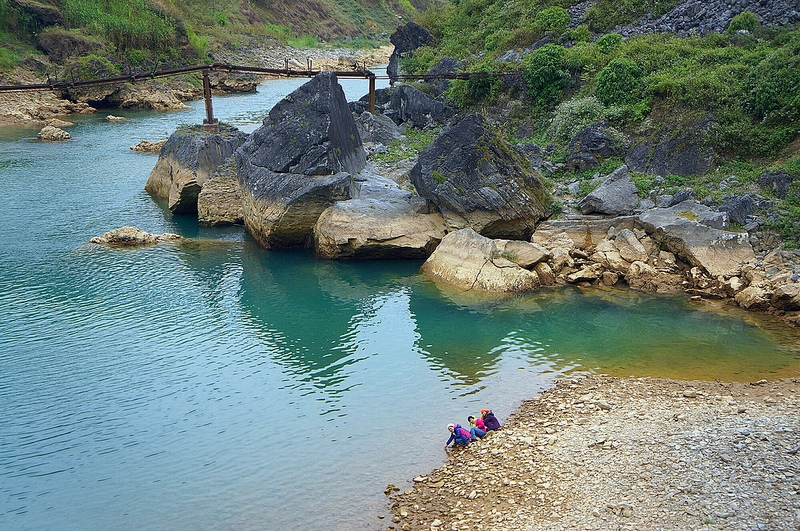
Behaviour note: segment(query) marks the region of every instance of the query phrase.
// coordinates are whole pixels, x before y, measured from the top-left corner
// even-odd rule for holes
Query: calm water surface
[[[489,405],[504,419],[520,402],[547,387],[555,377],[574,372],[732,380],[796,376],[800,371],[797,333],[750,314],[729,310],[725,314],[680,298],[655,297],[624,291],[544,290],[526,297],[467,297],[435,285],[418,273],[420,262],[318,262],[305,251],[271,252],[260,249],[238,228],[199,228],[193,220],[172,216],[142,190],[156,158],[129,150],[139,140],[160,140],[182,123],[201,123],[204,111],[200,102],[188,111],[165,113],[124,112],[126,123],[108,123],[102,116],[78,118],[69,143],[36,142],[37,128],[0,128],[0,504],[0,529],[25,530],[365,529],[379,527],[378,514],[385,514],[383,490],[388,483],[400,485],[442,463],[445,425]],[[214,98],[216,117],[251,132],[272,105],[305,80],[283,80],[264,83],[256,95]],[[193,241],[134,249],[114,249],[85,243],[93,236],[126,224],[151,232],[179,232]],[[345,81],[351,100],[366,92],[366,81]]]

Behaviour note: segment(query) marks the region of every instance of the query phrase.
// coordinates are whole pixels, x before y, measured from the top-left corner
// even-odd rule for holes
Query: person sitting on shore
[[[498,430],[502,427],[499,422],[491,410],[487,409],[483,409],[481,412],[481,417],[485,425],[487,431],[493,431]]]
[[[470,426],[471,441],[475,441],[479,438],[483,438],[486,434],[485,424],[483,423],[482,419],[477,419],[473,416],[469,416],[468,419]]]
[[[457,424],[448,424],[447,427],[451,434],[451,435],[444,447],[446,450],[452,442],[453,446],[458,445],[466,447],[469,443],[471,439],[471,433],[459,425]]]

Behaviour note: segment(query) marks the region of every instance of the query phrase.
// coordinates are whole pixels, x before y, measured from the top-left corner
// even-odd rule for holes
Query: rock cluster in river
[[[592,376],[577,380],[565,380],[526,403],[500,429],[465,449],[451,452],[447,464],[430,474],[416,477],[412,486],[403,492],[392,484],[387,488],[393,518],[388,529],[437,531],[466,530],[618,530],[665,529],[796,530],[800,524],[800,405],[797,380],[733,384]]]

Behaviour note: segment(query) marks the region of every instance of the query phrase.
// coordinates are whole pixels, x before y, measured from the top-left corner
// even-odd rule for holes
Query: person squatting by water
[[[450,437],[444,447],[446,450],[452,442],[454,447],[457,445],[465,447],[469,444],[472,436],[470,432],[458,424],[454,424],[450,423],[447,427],[451,434]]]
[[[486,431],[491,431],[498,430],[502,427],[499,422],[491,410],[487,409],[483,409],[481,412],[481,418],[485,426]]]
[[[477,419],[473,416],[469,416],[468,421],[471,427],[470,426],[471,441],[475,441],[478,438],[483,438],[486,434],[486,430],[485,425],[482,419]]]

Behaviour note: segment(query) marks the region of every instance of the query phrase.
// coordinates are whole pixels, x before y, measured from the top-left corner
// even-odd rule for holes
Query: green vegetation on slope
[[[555,158],[580,129],[604,119],[612,126],[606,131],[619,134],[620,142],[641,140],[657,131],[684,130],[703,120],[711,126],[699,132],[705,145],[715,148],[715,170],[701,178],[666,176],[667,189],[693,188],[698,196],[721,202],[727,194],[760,192],[769,195],[754,184],[764,170],[785,170],[800,178],[800,28],[762,28],[753,13],[745,12],[734,18],[727,33],[683,38],[662,34],[623,38],[616,33],[602,34],[606,29],[634,21],[646,13],[660,16],[679,3],[675,0],[599,0],[588,9],[582,26],[570,28],[566,8],[575,3],[568,0],[528,0],[514,3],[497,0],[454,0],[448,8],[428,10],[416,19],[436,37],[433,45],[419,49],[400,63],[405,73],[424,73],[444,56],[464,60],[467,72],[521,72],[528,91],[520,91],[491,77],[453,81],[447,97],[464,110],[505,107],[505,119],[498,124],[511,140],[529,140],[555,146]],[[785,200],[775,198],[779,219],[771,224],[791,244],[800,240],[800,194],[794,189]],[[509,50],[521,51],[547,36],[549,42],[526,54],[521,62],[501,63],[497,57]],[[589,177],[566,171],[561,177],[588,181]],[[535,130],[530,139],[515,138],[520,130]],[[648,176],[636,176],[644,187]],[[518,128],[519,123],[533,124],[533,128]],[[735,173],[736,179],[721,183]],[[618,166],[623,161],[608,161]]]

